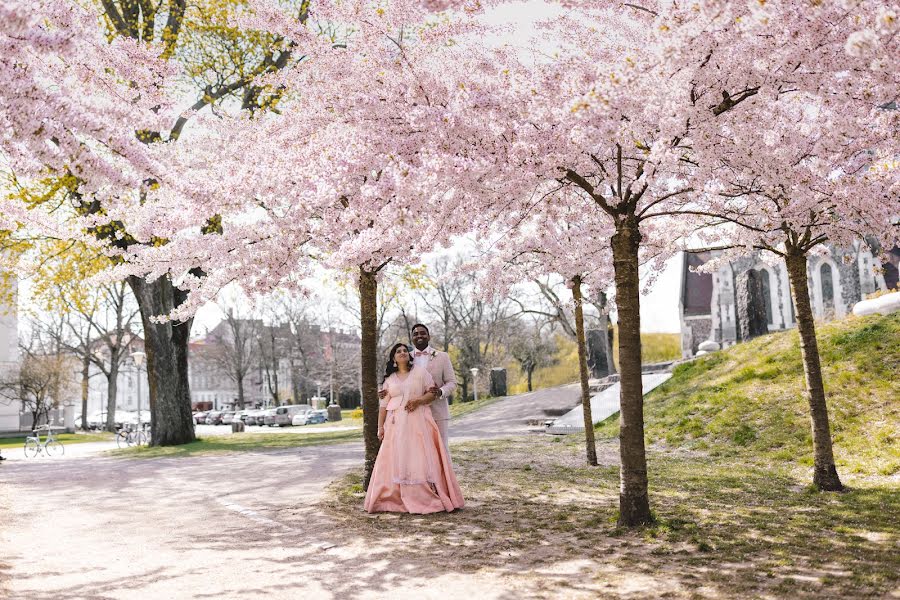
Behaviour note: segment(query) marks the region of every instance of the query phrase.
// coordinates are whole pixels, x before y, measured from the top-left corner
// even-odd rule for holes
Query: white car
[[[327,411],[323,410],[310,410],[294,417],[293,421],[293,425],[303,425],[323,423],[327,421]]]
[[[312,410],[307,410],[293,416],[292,421],[292,426],[299,426],[306,425],[309,418],[312,413]]]

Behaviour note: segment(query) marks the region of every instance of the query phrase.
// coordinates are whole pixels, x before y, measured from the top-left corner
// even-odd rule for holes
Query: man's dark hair
[[[428,327],[424,324],[420,323],[415,323],[410,330],[411,335],[412,333],[416,328],[420,327],[424,328],[429,335],[430,337],[430,331]]]

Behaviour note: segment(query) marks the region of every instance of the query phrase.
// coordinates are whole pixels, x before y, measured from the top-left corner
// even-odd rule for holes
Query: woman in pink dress
[[[435,395],[425,391],[435,385],[431,376],[425,367],[413,367],[409,349],[404,343],[398,343],[390,350],[383,387],[388,393],[380,402],[378,435],[382,442],[366,495],[364,506],[367,512],[401,512],[424,514],[457,509],[464,506],[463,498],[448,455],[442,443],[439,430],[428,405]]]

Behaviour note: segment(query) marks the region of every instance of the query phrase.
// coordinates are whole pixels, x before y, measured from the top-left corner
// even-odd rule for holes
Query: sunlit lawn
[[[72,434],[66,433],[61,433],[56,435],[56,439],[65,445],[69,444],[108,441],[114,440],[113,434],[106,432],[98,432],[96,433],[76,433]],[[25,434],[20,437],[0,438],[0,449],[15,448],[23,448],[26,436]],[[43,442],[45,438],[45,432],[41,432],[41,441]]]
[[[553,577],[552,565],[592,560],[578,575],[578,590],[596,590],[599,597],[734,598],[848,598],[889,597],[900,582],[900,484],[882,479],[844,478],[850,489],[842,494],[811,492],[807,481],[788,468],[682,451],[649,450],[650,501],[658,524],[633,531],[616,527],[619,485],[617,444],[612,440],[598,444],[600,467],[586,467],[582,437],[534,437],[456,444],[451,448],[467,504],[463,511],[449,515],[370,517],[360,511],[363,496],[357,472],[336,483],[326,508],[345,532],[370,541],[374,559],[376,546],[398,564],[408,559],[468,572],[490,569],[514,582],[531,577],[547,597],[566,597],[573,582],[568,576]],[[638,581],[645,593],[634,595]]]
[[[251,452],[339,443],[361,439],[362,433],[361,428],[356,430],[318,433],[248,433],[210,436],[190,443],[177,446],[155,447],[139,447],[109,451],[110,455],[140,458],[171,457],[236,452]]]

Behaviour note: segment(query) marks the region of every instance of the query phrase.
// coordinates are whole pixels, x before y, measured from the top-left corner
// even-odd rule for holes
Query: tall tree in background
[[[491,268],[486,276],[496,287],[519,280],[538,280],[542,296],[554,305],[553,313],[532,309],[518,302],[523,314],[539,314],[555,323],[564,323],[572,329],[578,349],[578,367],[585,438],[586,460],[589,465],[597,466],[597,458],[590,395],[587,350],[585,330],[584,289],[589,284],[602,289],[611,278],[608,249],[602,245],[585,249],[580,242],[586,239],[601,240],[609,238],[610,228],[606,223],[579,194],[574,194],[563,203],[541,203],[522,214],[507,217],[517,225],[492,243],[496,250]],[[549,285],[542,285],[540,279],[548,274],[567,276],[566,287],[571,290],[572,300],[570,305],[565,305]],[[563,191],[558,184],[554,184],[544,193],[557,194]],[[573,319],[570,323],[567,316],[571,311]]]
[[[237,393],[236,403],[239,410],[244,410],[246,403],[246,391],[247,379],[254,370],[260,366],[260,336],[264,334],[261,320],[241,316],[236,307],[232,305],[223,307],[224,318],[220,325],[206,338],[214,344],[210,356],[220,372],[234,383]]]
[[[519,365],[526,377],[528,393],[533,390],[533,374],[537,369],[553,365],[556,361],[554,355],[557,350],[556,344],[552,338],[547,336],[543,330],[542,324],[538,322],[526,322],[520,327],[513,326],[508,344],[510,353]]]
[[[81,364],[82,426],[86,429],[88,384],[92,363],[106,379],[107,387],[106,429],[114,433],[119,371],[129,352],[135,350],[134,344],[138,328],[138,310],[125,282],[90,285],[88,281],[105,267],[107,259],[83,245],[50,241],[39,244],[51,258],[44,260],[38,269],[32,291],[34,301],[43,309],[45,314],[33,316],[35,323],[50,335],[60,334],[57,343],[75,356]],[[60,320],[65,326],[61,329],[44,326],[47,319]]]

